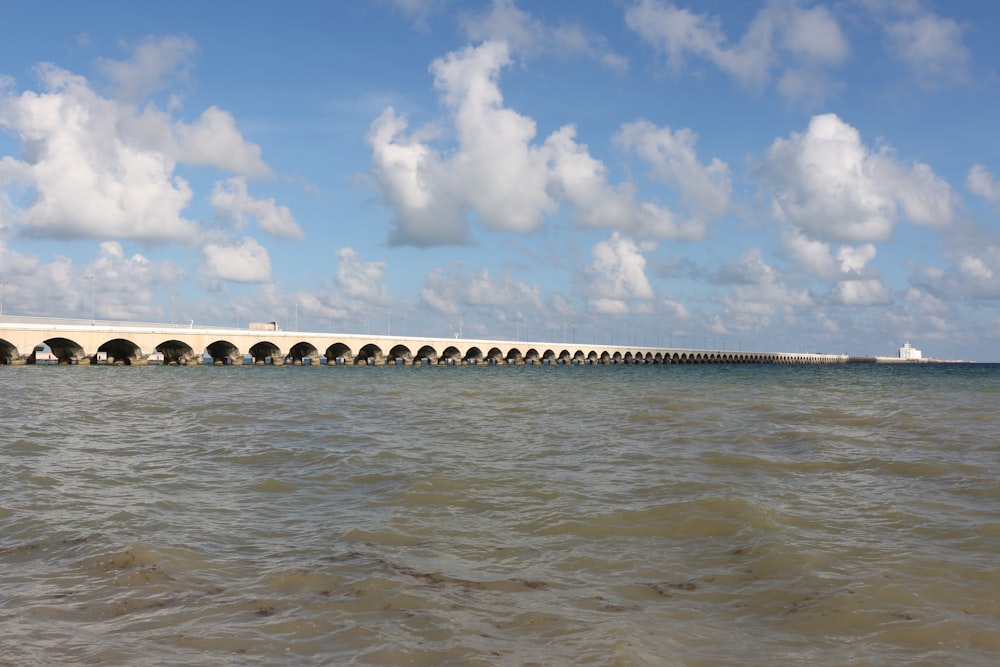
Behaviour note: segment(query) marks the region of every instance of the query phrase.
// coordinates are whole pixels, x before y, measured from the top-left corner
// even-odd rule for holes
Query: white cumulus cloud
[[[580,225],[627,231],[638,236],[698,237],[701,224],[678,223],[670,211],[653,203],[637,201],[632,184],[609,185],[605,165],[591,156],[585,145],[577,142],[575,127],[566,124],[540,142],[536,140],[537,128],[535,121],[505,106],[498,82],[500,71],[512,62],[506,42],[487,42],[451,53],[431,65],[435,83],[453,125],[456,146],[450,150],[436,149],[426,131],[407,134],[407,121],[390,107],[372,125],[368,137],[373,159],[372,175],[374,186],[395,213],[395,228],[390,239],[392,243],[418,245],[460,244],[469,241],[469,215],[492,230],[522,233],[536,230],[563,205],[568,205],[570,214]]]
[[[865,146],[858,131],[833,114],[813,116],[806,133],[794,133],[787,139],[778,139],[771,145],[761,170],[773,190],[772,205],[777,218],[792,225],[811,238],[828,241],[871,242],[888,240],[895,224],[902,218],[926,226],[944,226],[953,222],[955,199],[948,183],[934,174],[928,165],[917,162],[907,164],[899,162],[887,146],[874,151]]]
[[[267,250],[251,237],[245,237],[239,241],[228,245],[209,243],[203,249],[203,261],[200,275],[209,281],[222,280],[246,283],[260,283],[269,281],[271,277],[271,265]]]
[[[645,253],[653,252],[655,244],[647,242],[641,244],[615,231],[610,237],[595,244],[592,250],[594,261],[586,267],[585,271],[589,277],[588,298],[592,310],[607,313],[621,313],[629,311],[629,302],[636,300],[648,300],[653,298],[654,292],[645,273],[646,263]]]
[[[212,106],[193,123],[185,123],[150,103],[141,106],[99,95],[85,78],[47,63],[36,67],[41,90],[17,92],[11,79],[0,80],[0,128],[15,136],[23,156],[0,156],[0,202],[5,210],[5,226],[17,226],[34,235],[56,238],[111,238],[194,244],[200,233],[197,225],[183,215],[194,195],[187,181],[175,173],[179,164],[210,166],[246,176],[263,176],[271,173],[260,157],[260,148],[242,137],[231,114]],[[169,68],[185,63],[192,49],[190,42],[164,40],[140,46],[132,63],[103,63],[108,73],[132,91],[147,91],[157,87]],[[288,228],[278,207],[268,222]]]
[[[714,219],[723,214],[729,206],[732,190],[729,166],[724,162],[715,157],[706,165],[700,164],[695,148],[698,136],[689,129],[672,130],[667,127],[658,127],[645,119],[623,125],[616,139],[619,143],[640,156],[649,164],[657,178],[668,184],[677,186],[686,205],[693,215],[692,227],[702,230]]]
[[[234,221],[238,229],[244,228],[247,215],[255,219],[260,230],[275,237],[299,240],[304,239],[304,233],[288,207],[277,205],[273,198],[265,199],[255,199],[248,194],[246,180],[240,176],[216,183],[211,194],[211,204],[216,217],[222,220]]]

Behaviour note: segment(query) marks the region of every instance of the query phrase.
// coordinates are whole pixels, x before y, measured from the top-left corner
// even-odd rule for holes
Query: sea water
[[[996,665],[1000,656],[1000,366],[918,364],[815,366],[224,367],[0,367],[0,665]]]

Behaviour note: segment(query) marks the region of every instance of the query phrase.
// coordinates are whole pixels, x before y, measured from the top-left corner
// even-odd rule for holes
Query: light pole
[[[0,282],[0,317],[4,316],[3,315],[3,289],[6,283],[2,282]]]

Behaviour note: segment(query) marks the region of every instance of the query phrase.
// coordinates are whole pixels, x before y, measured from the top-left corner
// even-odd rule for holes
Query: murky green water
[[[0,367],[0,665],[273,665],[277,664],[552,665],[994,665],[1000,647],[1000,366],[363,367]]]

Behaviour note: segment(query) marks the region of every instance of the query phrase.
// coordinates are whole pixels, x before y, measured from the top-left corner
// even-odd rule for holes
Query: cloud
[[[849,47],[837,21],[823,5],[805,8],[793,3],[772,0],[759,10],[739,40],[732,45],[722,30],[720,17],[697,13],[660,0],[639,0],[627,9],[625,17],[627,25],[649,44],[666,55],[668,67],[678,72],[684,68],[689,55],[709,62],[747,87],[762,88],[777,74],[780,81],[778,90],[789,97],[821,99],[833,88],[825,82],[825,72],[842,64],[849,55]]]
[[[417,137],[404,135],[407,125],[406,118],[396,114],[394,109],[388,108],[374,121],[366,138],[372,150],[372,184],[395,213],[394,228],[390,235],[390,244],[423,246],[442,245],[461,245],[469,242],[469,224],[462,214],[462,201],[451,191],[446,167],[428,145],[421,143]]]
[[[842,245],[834,252],[829,243],[812,239],[797,231],[794,231],[784,237],[784,247],[787,254],[802,270],[812,275],[829,280],[840,280],[853,278],[861,275],[878,253],[875,244],[867,243],[856,246]]]
[[[715,158],[706,166],[700,165],[695,149],[697,135],[689,129],[672,130],[667,127],[660,128],[645,119],[624,124],[615,139],[621,145],[637,154],[649,164],[655,177],[668,184],[679,187],[682,198],[694,219],[688,224],[699,231],[698,236],[703,236],[703,231],[711,221],[722,215],[729,207],[732,190],[729,167],[725,162]]]
[[[152,321],[160,315],[160,306],[156,303],[158,290],[180,283],[185,277],[184,271],[168,261],[153,261],[138,253],[127,257],[121,244],[111,241],[98,245],[98,256],[92,263],[77,268],[68,257],[58,256],[52,261],[44,263],[34,256],[24,255],[6,247],[0,238],[0,268],[4,284],[4,313],[22,315],[47,314],[55,307],[65,314],[89,319],[92,313],[101,319],[142,320]]]
[[[258,228],[263,232],[279,238],[301,240],[306,237],[288,207],[277,205],[274,199],[261,200],[249,196],[245,179],[241,177],[234,177],[224,181],[220,181],[215,184],[211,196],[211,204],[215,215],[218,219],[233,222],[239,230],[244,228],[247,215],[255,218]]]
[[[390,0],[396,9],[412,20],[415,27],[421,30],[426,30],[429,19],[434,15],[446,11],[449,0]]]
[[[209,281],[222,280],[245,283],[261,283],[269,281],[271,277],[271,265],[267,250],[251,237],[245,237],[237,243],[226,245],[210,243],[203,248],[203,258],[201,272],[202,278]]]
[[[63,313],[82,312],[83,302],[78,279],[74,272],[72,260],[59,254],[51,262],[43,263],[37,257],[22,254],[8,247],[0,235],[0,267],[2,271],[3,293],[3,310],[5,315],[48,315],[53,308]],[[86,304],[86,315],[90,316],[90,291],[88,286]]]
[[[548,53],[563,57],[579,55],[593,58],[606,67],[618,72],[624,72],[628,66],[628,59],[611,51],[607,45],[606,40],[576,24],[566,23],[550,27],[518,7],[514,0],[493,0],[489,9],[479,13],[469,13],[459,18],[461,26],[467,39],[472,42],[495,41],[507,43],[513,51],[526,56]]]
[[[175,160],[169,155],[143,149],[119,134],[120,106],[95,94],[82,78],[51,66],[41,66],[39,71],[47,93],[24,92],[18,97],[5,90],[0,98],[0,126],[18,136],[24,153],[24,161],[4,157],[4,173],[16,172],[16,181],[34,194],[28,204],[15,218],[18,224],[39,235],[60,238],[132,238],[154,241],[186,241],[197,232],[194,224],[180,215],[193,195],[186,181],[173,175]]]
[[[175,154],[180,161],[191,165],[215,167],[224,170],[253,177],[266,177],[272,174],[271,169],[261,160],[261,148],[255,144],[246,141],[236,127],[234,116],[228,112],[213,106],[205,110],[200,116],[197,122],[190,124],[175,122],[173,126],[173,141],[161,147],[165,151]]]
[[[1000,236],[995,229],[968,224],[962,226],[946,239],[945,251],[951,265],[939,281],[947,284],[961,296],[982,300],[1000,300]]]
[[[976,164],[970,170],[966,179],[966,188],[971,192],[985,199],[992,204],[1000,204],[1000,182],[984,165]]]
[[[595,244],[592,250],[594,261],[585,267],[585,272],[589,277],[587,296],[590,309],[600,313],[617,314],[629,312],[629,302],[640,300],[649,300],[653,298],[654,292],[645,274],[646,260],[644,254],[655,250],[655,244],[648,242],[641,244],[615,231],[610,237]]]
[[[888,240],[896,223],[903,217],[917,224],[938,227],[948,225],[953,221],[955,200],[950,186],[923,163],[904,164],[897,161],[888,146],[873,152],[863,144],[858,131],[833,114],[813,116],[806,133],[794,133],[787,139],[777,139],[770,148],[760,170],[765,180],[773,188],[772,207],[777,218],[792,225],[811,238],[825,241],[872,242]]]
[[[490,230],[525,234],[538,229],[566,203],[573,218],[583,226],[625,230],[641,236],[697,237],[700,229],[677,223],[670,211],[655,204],[635,201],[635,188],[627,183],[615,186],[608,184],[605,165],[591,156],[586,146],[577,142],[574,126],[561,126],[541,143],[535,141],[537,130],[534,120],[505,107],[498,83],[500,71],[511,63],[508,46],[500,42],[488,42],[446,55],[431,65],[436,87],[453,123],[456,145],[452,150],[440,151],[429,144],[434,137],[420,131],[406,135],[407,121],[389,107],[373,123],[367,138],[373,155],[372,184],[395,214],[391,243],[423,246],[467,243],[470,235],[468,213]]]
[[[476,48],[468,48],[437,60],[431,67],[436,86],[452,113],[461,150],[452,158],[452,176],[462,179],[468,202],[488,227],[495,230],[526,232],[541,226],[544,213],[554,211],[557,205],[546,190],[548,178],[547,151],[531,143],[536,134],[536,126],[533,120],[504,107],[497,81],[500,69],[511,63],[507,46],[501,42],[488,42]]]
[[[842,246],[837,253],[836,258],[838,261],[841,272],[845,274],[858,274],[874,259],[877,253],[876,247],[872,244],[864,244],[858,247]]]
[[[183,35],[155,37],[150,36],[138,43],[132,52],[132,58],[127,61],[119,61],[102,58],[98,60],[97,66],[109,80],[117,97],[129,102],[137,102],[149,95],[164,88],[169,78],[176,76],[185,78],[193,63],[198,47],[194,40]]]
[[[337,251],[337,257],[339,262],[336,274],[336,286],[349,298],[363,301],[370,304],[383,304],[388,302],[387,290],[382,282],[386,267],[386,262],[362,262],[357,252],[351,248],[345,247]]]
[[[929,89],[968,82],[970,54],[962,39],[962,28],[953,20],[929,12],[913,16],[908,16],[886,23],[885,30],[890,52],[911,69],[918,83]]]
[[[775,268],[764,261],[761,251],[755,248],[748,251],[742,255],[738,262],[722,266],[713,278],[716,283],[731,285],[731,294],[722,299],[725,308],[745,327],[749,321],[755,318],[766,318],[783,312],[789,313],[801,308],[812,306],[815,302],[807,289],[796,289],[790,285],[788,279]]]
[[[242,139],[230,114],[212,107],[191,125],[178,120],[148,104],[142,109],[97,95],[84,78],[46,63],[36,68],[44,92],[25,91],[17,95],[9,80],[0,87],[0,126],[17,137],[23,154],[21,161],[9,156],[0,157],[0,188],[14,224],[35,235],[53,238],[113,238],[160,242],[195,243],[200,233],[196,224],[182,215],[194,195],[187,181],[174,173],[178,163],[211,166],[247,175],[265,175],[270,171],[259,158],[260,148]]]
[[[637,202],[636,189],[630,182],[611,186],[607,181],[607,169],[604,163],[592,157],[586,147],[574,141],[576,130],[571,126],[565,126],[552,134],[546,141],[546,146],[551,149],[551,166],[549,192],[559,200],[571,205],[571,216],[579,225],[591,228],[616,229],[644,238],[669,237],[687,239],[698,239],[704,235],[704,225],[698,220],[680,220],[667,208],[648,202]]]
[[[83,267],[81,274],[93,276],[94,283],[92,287],[97,295],[95,310],[97,316],[105,319],[130,320],[152,320],[161,315],[161,305],[157,303],[157,291],[180,283],[186,278],[184,271],[170,262],[154,261],[138,253],[126,257],[122,244],[115,241],[100,243],[98,257],[91,265]]]
[[[452,315],[476,310],[492,312],[500,321],[509,320],[511,311],[516,315],[524,310],[543,310],[540,287],[515,279],[506,273],[495,279],[485,267],[475,272],[469,272],[461,262],[454,262],[446,271],[440,267],[434,267],[426,274],[421,294],[421,302],[439,314]]]
[[[865,279],[863,280],[846,280],[838,283],[832,293],[833,300],[841,305],[850,306],[864,306],[887,305],[892,302],[891,294],[886,286],[878,279]]]

